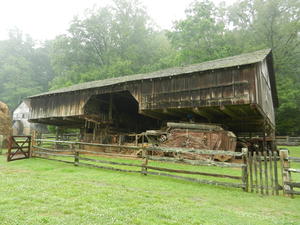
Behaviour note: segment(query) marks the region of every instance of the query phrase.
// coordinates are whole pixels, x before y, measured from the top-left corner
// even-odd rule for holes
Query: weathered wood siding
[[[262,62],[257,64],[256,69],[256,74],[255,79],[256,77],[256,87],[257,93],[256,98],[256,102],[261,108],[266,117],[269,119],[272,124],[275,124],[275,119],[273,103],[272,96],[271,87],[268,68],[267,65],[266,59]]]
[[[255,66],[248,66],[241,68],[232,68],[225,70],[208,71],[161,79],[149,80],[141,83],[141,95],[137,97],[140,105],[140,110],[151,110],[169,108],[181,108],[206,107],[226,105],[232,105],[256,103],[255,100],[256,93],[255,88]]]
[[[76,116],[83,115],[84,111],[83,107],[85,103],[90,96],[82,93],[66,93],[62,95],[53,95],[42,97],[35,98],[30,100],[30,106],[31,110],[30,119],[36,119],[56,117],[61,117]]]
[[[92,101],[93,97],[110,94],[117,96],[125,92],[129,92],[129,98],[133,97],[138,104],[138,108],[136,114],[129,110],[121,110],[129,115],[138,117],[138,113],[160,120],[170,120],[174,119],[181,120],[187,119],[187,114],[194,114],[196,120],[201,122],[206,119],[210,122],[225,124],[234,131],[256,131],[262,128],[262,123],[266,117],[270,127],[274,127],[275,122],[274,115],[274,109],[272,99],[272,92],[269,77],[269,73],[266,60],[258,63],[221,69],[169,76],[137,80],[106,86],[63,93],[52,95],[47,95],[30,99],[31,105],[31,121],[46,123],[55,117],[55,123],[60,124],[57,119],[67,117],[75,117],[79,118],[81,123],[91,115],[93,120],[101,122],[101,118],[108,117],[108,110],[103,110],[107,105],[101,105],[101,101]],[[116,97],[114,105],[118,104]],[[94,104],[99,104],[94,108]],[[127,101],[123,99],[118,101]],[[122,115],[116,112],[112,113]]]

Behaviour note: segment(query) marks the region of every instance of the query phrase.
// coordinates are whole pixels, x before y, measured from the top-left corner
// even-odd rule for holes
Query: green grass
[[[281,196],[262,196],[251,193],[245,193],[240,189],[228,188],[197,184],[165,177],[125,173],[94,168],[78,167],[63,163],[40,159],[33,159],[15,161],[7,163],[4,156],[0,156],[0,225],[27,224],[25,225],[56,224],[148,224],[290,224],[300,224],[300,196],[293,199]],[[220,172],[219,168],[197,167],[198,171]],[[300,155],[300,147],[290,147],[293,156]],[[182,165],[168,164],[168,168],[193,168]],[[226,173],[230,173],[236,175],[240,174],[239,170],[226,169]],[[117,159],[128,163],[130,160]],[[152,163],[159,166],[166,164]]]

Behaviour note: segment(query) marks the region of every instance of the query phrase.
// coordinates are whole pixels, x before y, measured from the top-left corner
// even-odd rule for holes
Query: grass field
[[[53,224],[139,224],[300,224],[300,196],[293,199],[281,196],[262,196],[251,193],[246,193],[239,189],[218,187],[210,185],[204,185],[162,177],[148,175],[132,174],[94,168],[76,167],[72,165],[41,159],[31,159],[15,161],[7,163],[4,156],[0,156],[0,225],[22,224],[26,225]],[[300,147],[290,147],[293,156],[300,156]],[[169,168],[182,168],[183,165],[170,164]],[[215,169],[200,166],[201,170],[210,171]],[[233,174],[239,173],[233,170]],[[300,177],[296,178],[300,181]]]

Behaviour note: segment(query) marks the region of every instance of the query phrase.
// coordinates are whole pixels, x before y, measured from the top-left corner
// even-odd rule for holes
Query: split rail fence
[[[86,166],[125,172],[139,173],[145,175],[156,175],[169,177],[204,184],[210,184],[237,188],[241,188],[247,192],[248,184],[247,153],[247,148],[242,152],[219,151],[211,150],[190,149],[148,146],[142,144],[142,146],[133,146],[106,144],[102,144],[68,141],[63,141],[40,139],[35,139],[32,148],[33,148],[32,155],[36,157],[59,161],[73,164],[76,166]],[[231,163],[200,160],[193,160],[180,157],[181,154],[188,154],[186,153],[206,156],[221,155],[228,155],[241,158],[241,163]],[[190,170],[182,169],[174,169],[163,166],[149,165],[153,161],[179,163],[192,165],[196,167]],[[230,168],[235,168],[234,174],[216,173],[207,172],[197,170],[197,166],[210,166]],[[124,158],[136,159],[136,163],[126,162],[120,162],[117,157]],[[191,176],[198,175],[212,178],[209,179],[199,179]],[[57,144],[66,146],[68,148],[58,149],[54,149]],[[89,148],[97,148],[97,150],[85,150],[83,146],[89,146]],[[164,153],[176,155],[178,157],[166,157]],[[120,154],[124,150],[129,151],[134,154]],[[177,175],[179,174],[185,174],[189,176]],[[219,181],[224,178],[227,181]],[[157,153],[161,153],[158,157]],[[69,157],[69,160],[64,159]],[[132,168],[139,168],[137,169],[130,169]]]
[[[125,172],[138,173],[145,175],[156,175],[169,177],[198,183],[218,185],[228,187],[240,188],[246,191],[252,192],[264,195],[278,195],[281,189],[285,195],[289,196],[300,195],[300,191],[294,190],[300,187],[300,183],[296,181],[298,178],[300,182],[300,166],[297,167],[296,163],[300,163],[300,157],[293,157],[289,156],[288,150],[280,150],[280,155],[275,151],[260,151],[248,152],[246,147],[242,152],[238,152],[182,148],[150,146],[143,142],[133,146],[117,144],[102,144],[73,141],[69,141],[46,139],[31,138],[30,136],[15,136],[10,138],[10,146],[7,160],[10,161],[18,159],[33,157],[41,158],[74,164],[76,166],[86,166]],[[233,162],[221,162],[213,161],[213,155],[230,155],[237,159]],[[217,167],[226,168],[225,170],[221,169],[217,169],[212,172],[209,167]],[[192,156],[199,156],[195,160],[187,157],[187,155]],[[291,163],[295,164],[297,168],[291,168]],[[200,169],[200,165],[206,167],[205,169]],[[188,166],[177,166],[182,164],[190,165]],[[280,181],[278,172],[281,173]],[[171,163],[178,163],[175,166]],[[168,164],[162,162],[169,162]]]

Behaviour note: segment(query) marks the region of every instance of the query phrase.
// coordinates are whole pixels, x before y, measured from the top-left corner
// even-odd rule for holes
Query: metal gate
[[[8,152],[7,156],[7,160],[8,162],[10,161],[23,159],[30,158],[31,140],[31,136],[11,136],[9,139]]]

